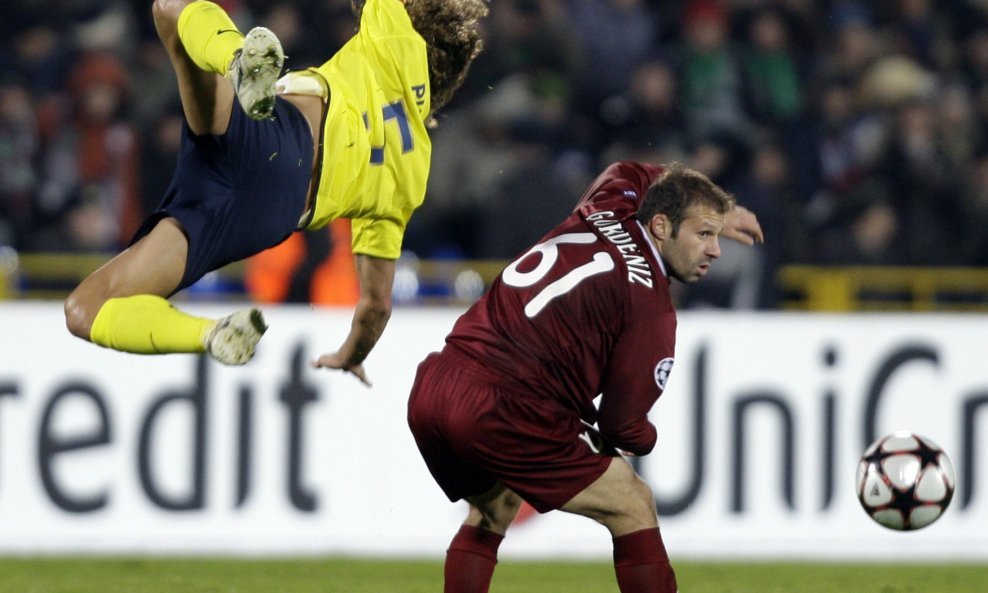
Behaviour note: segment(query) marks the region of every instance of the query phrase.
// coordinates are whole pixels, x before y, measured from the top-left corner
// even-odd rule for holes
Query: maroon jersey
[[[635,454],[647,454],[655,444],[656,432],[646,415],[661,394],[674,357],[676,318],[669,291],[669,281],[657,251],[634,215],[649,186],[662,169],[623,161],[610,166],[591,186],[572,214],[502,272],[485,295],[458,320],[447,339],[447,347],[476,361],[505,388],[524,396],[554,401],[591,423],[596,422],[605,439],[615,446]],[[602,394],[598,410],[593,399]]]

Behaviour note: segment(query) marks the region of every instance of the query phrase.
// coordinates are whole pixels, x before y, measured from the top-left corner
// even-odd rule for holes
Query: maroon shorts
[[[451,501],[482,494],[499,482],[518,494],[538,511],[544,513],[561,507],[602,475],[612,461],[611,457],[596,452],[581,435],[586,429],[576,412],[566,409],[557,402],[507,390],[493,377],[467,357],[447,349],[444,353],[430,355],[419,367],[409,400],[408,422],[421,453],[432,475]]]

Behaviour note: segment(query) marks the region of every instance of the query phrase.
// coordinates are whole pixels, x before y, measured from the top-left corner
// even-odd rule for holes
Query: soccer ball
[[[858,465],[856,481],[857,494],[863,508],[874,521],[890,529],[904,531],[920,529],[936,521],[948,507],[954,491],[955,477],[951,462],[942,449],[926,437],[901,430],[882,437],[867,448]]]

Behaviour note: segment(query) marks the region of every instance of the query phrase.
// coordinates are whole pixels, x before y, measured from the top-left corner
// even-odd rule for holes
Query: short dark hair
[[[675,237],[690,208],[699,204],[707,205],[724,215],[735,206],[735,198],[717,185],[701,172],[688,168],[677,162],[663,166],[663,171],[647,190],[645,198],[640,205],[636,215],[637,219],[645,225],[657,214],[665,214],[669,219],[672,226],[671,235]]]

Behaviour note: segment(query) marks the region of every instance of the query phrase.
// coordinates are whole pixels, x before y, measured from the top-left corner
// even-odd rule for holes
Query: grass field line
[[[441,592],[443,568],[442,561],[382,560],[339,558],[278,559],[53,557],[0,557],[0,593],[427,593]],[[681,593],[985,593],[988,589],[988,564],[838,563],[771,562],[674,562]],[[604,562],[537,562],[510,559],[498,563],[490,593],[619,593],[611,564]]]

